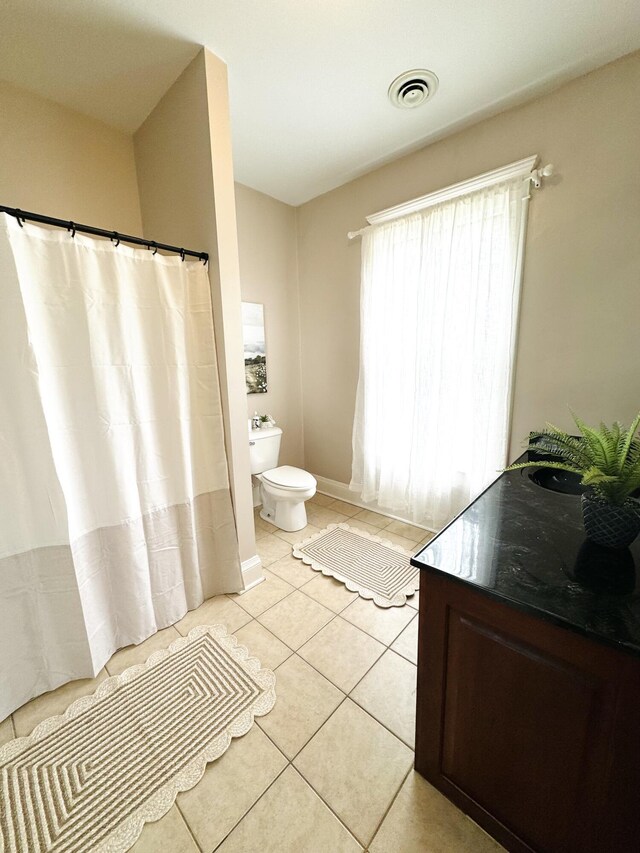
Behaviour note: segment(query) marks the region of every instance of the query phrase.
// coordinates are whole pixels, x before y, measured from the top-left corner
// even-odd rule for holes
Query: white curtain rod
[[[554,172],[553,164],[548,164],[542,168],[534,168],[539,155],[532,156],[436,191],[367,216],[366,218],[369,225],[359,230],[348,232],[347,237],[351,240],[361,236],[373,226],[392,221],[398,218],[409,215],[450,200],[520,176],[536,188],[541,188],[542,179],[551,176]]]

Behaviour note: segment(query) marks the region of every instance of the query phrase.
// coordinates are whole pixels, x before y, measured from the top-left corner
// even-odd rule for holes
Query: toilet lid
[[[301,469],[291,466],[284,465],[267,471],[262,474],[262,478],[273,485],[293,489],[306,489],[314,487],[317,485],[315,478],[309,473]]]

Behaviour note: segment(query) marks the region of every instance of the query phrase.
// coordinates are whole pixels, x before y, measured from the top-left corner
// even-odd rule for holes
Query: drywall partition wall
[[[242,300],[264,304],[268,385],[267,393],[247,395],[247,413],[250,417],[255,411],[271,414],[283,430],[280,463],[302,467],[304,463],[302,432],[302,409],[300,363],[299,309],[298,300],[296,221],[295,208],[240,184],[236,184],[236,200]]]
[[[145,235],[154,239],[208,252],[217,353],[223,404],[225,434],[232,494],[243,570],[247,585],[260,578],[260,562],[256,555],[249,458],[241,324],[241,306],[226,70],[225,64],[203,49],[164,96],[134,136],[134,141],[143,224]]]
[[[640,87],[640,53],[635,53],[573,81],[539,99],[496,116],[391,163],[301,206],[298,212],[305,467],[313,473],[348,484],[351,471],[351,433],[358,373],[360,242],[348,242],[345,232],[365,226],[366,215],[536,153],[543,163],[554,162],[558,174],[530,202],[513,409],[511,457],[517,455],[528,432],[549,420],[567,428],[571,425],[568,403],[588,421],[622,419],[629,422],[640,407],[640,335],[636,326],[640,311],[640,111],[636,97]]]
[[[141,222],[132,137],[107,125],[17,87],[0,82],[0,204],[135,235],[141,232]]]

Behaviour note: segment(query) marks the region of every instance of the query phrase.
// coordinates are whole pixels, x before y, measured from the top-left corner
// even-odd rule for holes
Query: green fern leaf
[[[621,464],[624,464],[634,439],[635,434],[640,426],[640,411],[634,420],[625,436],[621,452],[620,451]]]
[[[575,421],[583,436],[589,448],[592,464],[606,472],[610,466],[610,460],[615,458],[612,448],[607,444],[606,439],[597,431],[591,428],[572,412]]]
[[[600,485],[600,484],[617,482],[617,477],[613,475],[608,475],[598,468],[594,466],[582,473],[582,484],[586,486]]]
[[[558,456],[575,465],[591,465],[591,459],[585,452],[581,441],[559,429],[551,424],[547,424],[547,428],[539,432],[531,433],[529,449],[546,452]]]

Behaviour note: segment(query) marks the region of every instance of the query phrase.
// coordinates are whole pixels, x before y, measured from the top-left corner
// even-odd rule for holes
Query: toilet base
[[[304,528],[307,524],[307,515],[304,501],[270,500],[263,487],[262,492],[263,505],[259,516],[264,520],[287,532],[295,532]]]
[[[304,503],[278,502],[275,512],[269,512],[265,510],[264,505],[259,514],[261,518],[279,528],[288,532],[295,532],[302,529],[307,526],[307,517]]]

